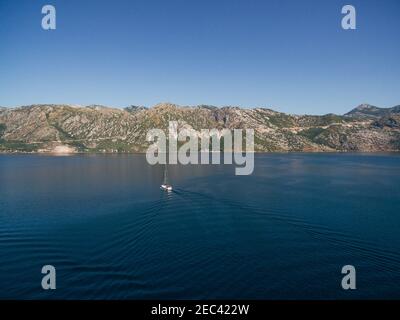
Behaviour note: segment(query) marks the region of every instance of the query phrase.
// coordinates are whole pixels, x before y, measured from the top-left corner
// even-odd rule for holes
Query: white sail
[[[168,176],[167,165],[165,165],[164,168],[164,177],[163,184],[159,187],[162,189],[168,191],[172,191],[172,187],[168,182]]]

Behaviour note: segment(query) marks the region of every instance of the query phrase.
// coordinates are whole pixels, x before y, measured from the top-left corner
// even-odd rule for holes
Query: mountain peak
[[[367,103],[364,103],[360,105],[355,108],[354,110],[366,110],[375,109],[379,109],[381,108],[377,108],[377,107]]]
[[[130,106],[124,108],[125,111],[132,113],[137,113],[135,112],[143,111],[147,110],[147,107],[143,106],[130,105]]]
[[[155,109],[161,110],[176,109],[181,107],[177,105],[169,102],[161,102],[163,103],[159,103],[152,107]]]
[[[364,103],[351,110],[351,111],[345,114],[346,116],[362,118],[378,118],[388,113],[390,113],[390,108],[380,108],[370,104]]]

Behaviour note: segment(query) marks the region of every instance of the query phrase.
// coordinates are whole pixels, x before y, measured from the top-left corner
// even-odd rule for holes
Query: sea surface
[[[72,156],[0,155],[0,298],[5,299],[400,299],[400,154],[291,154],[256,154],[254,174],[247,176],[236,176],[232,165],[169,166],[169,176],[175,191],[168,193],[159,189],[163,174],[163,167],[148,165],[144,155],[78,155]],[[356,269],[356,290],[343,290],[341,285],[343,265],[353,265]],[[56,267],[56,290],[43,290],[41,269],[45,264]]]

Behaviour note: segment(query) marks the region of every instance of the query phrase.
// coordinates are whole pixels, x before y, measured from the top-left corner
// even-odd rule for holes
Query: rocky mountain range
[[[148,145],[145,138],[149,129],[153,128],[168,129],[168,121],[177,121],[180,127],[199,129],[220,129],[251,128],[255,130],[255,150],[262,152],[284,152],[288,151],[307,152],[352,151],[363,152],[400,151],[400,106],[389,108],[380,108],[366,104],[361,105],[344,115],[329,114],[320,116],[310,115],[291,115],[264,108],[217,107],[206,105],[190,107],[176,105],[168,103],[162,103],[150,108],[134,106],[123,109],[94,105],[84,107],[69,105],[33,105],[14,108],[0,108],[0,152],[145,152]]]

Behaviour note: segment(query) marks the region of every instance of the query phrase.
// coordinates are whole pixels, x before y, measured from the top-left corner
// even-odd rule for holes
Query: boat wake
[[[372,242],[361,239],[345,232],[333,229],[323,225],[312,223],[291,213],[285,212],[276,208],[266,208],[249,204],[245,204],[229,199],[217,197],[206,193],[199,192],[181,189],[175,189],[175,194],[190,202],[204,203],[204,199],[208,202],[218,203],[223,206],[229,207],[244,214],[256,216],[272,220],[279,223],[288,225],[306,234],[311,238],[320,242],[322,241],[339,249],[344,253],[351,254],[356,252],[358,256],[363,257],[371,261],[383,271],[399,273],[400,259],[400,255],[398,252],[379,246]]]

